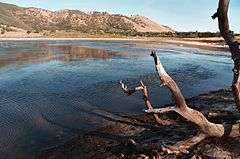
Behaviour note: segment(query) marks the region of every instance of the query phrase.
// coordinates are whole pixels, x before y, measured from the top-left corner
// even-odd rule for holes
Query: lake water
[[[224,52],[209,51],[193,48],[189,48],[172,45],[143,42],[115,41],[13,41],[4,42],[0,42],[0,148],[1,158],[34,158],[41,150],[61,143],[78,133],[86,133],[107,124],[119,114],[127,114],[142,113],[144,106],[141,95],[137,94],[130,97],[123,95],[118,83],[121,79],[131,86],[137,85],[141,79],[148,86],[153,104],[159,107],[167,103],[171,102],[171,96],[166,88],[159,87],[160,83],[156,75],[152,57],[149,57],[151,50],[156,50],[167,71],[171,74],[180,86],[185,96],[190,97],[213,90],[230,86],[232,78],[232,62],[228,53]]]

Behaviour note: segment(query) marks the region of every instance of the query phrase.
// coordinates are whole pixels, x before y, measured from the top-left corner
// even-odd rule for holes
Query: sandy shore
[[[151,38],[145,37],[139,37],[133,38],[134,37],[115,38],[108,37],[108,38],[103,37],[99,37],[81,38],[58,38],[38,37],[31,37],[29,38],[0,38],[0,41],[47,41],[76,41],[80,40],[99,41],[143,41],[159,43],[164,43],[178,45],[178,46],[195,47],[203,49],[214,50],[220,50],[224,51],[228,50],[228,49],[227,45],[225,45],[222,38],[217,38],[219,37],[213,38],[163,38],[155,37]]]
[[[73,40],[95,40],[104,41],[108,40],[115,41],[136,41],[134,40],[139,41],[150,41],[144,38],[140,39],[141,38],[101,38],[103,37],[99,38],[56,38],[40,37],[31,37],[29,38],[0,38],[0,41],[54,41],[58,40],[60,41],[71,40],[75,41]]]
[[[213,41],[213,38],[208,38],[210,39],[204,38],[197,38],[195,39],[191,38],[189,39],[171,39],[167,40],[167,39],[162,41],[162,42],[166,42],[167,43],[179,45],[181,46],[196,47],[204,49],[212,49],[223,50],[227,50],[228,48],[228,46],[223,42],[221,38],[215,38]]]

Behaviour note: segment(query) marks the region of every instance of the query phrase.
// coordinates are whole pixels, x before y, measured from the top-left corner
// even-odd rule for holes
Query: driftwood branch
[[[218,18],[218,23],[220,32],[226,43],[229,47],[234,63],[234,67],[233,71],[234,73],[232,85],[232,88],[237,109],[240,111],[240,55],[239,42],[235,39],[234,34],[234,32],[230,30],[229,25],[228,12],[230,0],[219,0],[218,8],[216,13],[212,16],[213,19]]]
[[[173,111],[177,113],[183,117],[187,120],[197,125],[198,126],[200,131],[198,135],[189,139],[185,141],[180,142],[175,145],[171,146],[168,146],[162,149],[170,153],[179,153],[188,152],[187,149],[202,141],[204,139],[208,137],[219,137],[217,138],[226,137],[236,137],[240,136],[240,133],[239,124],[230,125],[218,124],[213,123],[209,121],[208,120],[202,113],[196,110],[189,108],[187,104],[183,95],[182,94],[180,89],[174,80],[168,74],[165,70],[159,58],[156,54],[155,52],[152,52],[151,56],[153,56],[155,64],[156,71],[157,71],[159,78],[162,82],[171,92],[173,96],[175,101],[176,107],[171,107],[156,109],[150,109],[145,111],[148,113],[155,113],[159,114],[171,111]]]
[[[146,86],[141,83],[140,87],[136,87],[136,88],[132,90],[128,90],[126,86],[122,83],[122,87],[125,93],[129,94],[129,95],[139,90],[143,92],[144,99],[147,110],[145,112],[149,113],[153,113],[154,115],[169,112],[176,112],[188,121],[193,123],[199,127],[199,133],[195,136],[190,138],[184,141],[179,142],[174,145],[170,146],[163,146],[161,150],[171,153],[188,153],[188,149],[197,144],[203,140],[209,137],[215,137],[219,138],[228,137],[234,138],[236,137],[240,137],[240,123],[232,124],[216,124],[210,121],[200,112],[191,108],[187,105],[186,101],[180,89],[174,80],[168,74],[165,70],[159,58],[154,51],[151,55],[154,59],[155,67],[159,77],[160,81],[162,81],[163,85],[167,87],[171,92],[175,102],[176,106],[174,107],[170,107],[157,109],[153,109],[149,99]],[[233,70],[234,74],[233,78],[232,87],[235,102],[238,110],[240,111],[240,53],[239,42],[235,39],[234,34],[229,28],[228,12],[230,0],[219,0],[219,3],[217,11],[212,17],[213,19],[218,18],[219,27],[221,35],[225,40],[230,49],[233,61],[234,61],[234,68]],[[156,120],[159,116],[155,116]],[[140,89],[138,88],[143,87]]]
[[[151,103],[149,98],[149,94],[147,88],[142,81],[140,81],[140,85],[132,89],[128,89],[128,87],[121,81],[120,80],[121,87],[124,93],[128,95],[130,95],[134,94],[134,93],[139,91],[142,92],[143,98],[145,105],[146,109],[151,110],[153,110],[153,107]],[[174,124],[174,122],[169,120],[164,120],[160,119],[158,115],[157,114],[153,114],[156,121],[159,125],[165,125],[163,126]]]
[[[155,67],[160,80],[164,86],[165,86],[170,90],[175,101],[175,106],[156,109],[153,109],[151,104],[146,86],[141,81],[139,86],[135,87],[134,89],[130,89],[122,82],[120,82],[123,90],[126,94],[130,95],[138,91],[142,91],[143,97],[147,110],[144,111],[147,113],[152,113],[159,124],[166,125],[170,124],[170,122],[166,124],[156,115],[168,112],[175,112],[177,113],[188,121],[193,123],[199,127],[199,133],[195,136],[190,138],[184,141],[179,142],[174,145],[168,146],[162,146],[162,150],[168,153],[177,153],[175,154],[184,153],[188,153],[188,149],[192,147],[208,137],[215,137],[219,138],[226,137],[240,137],[240,128],[238,123],[232,125],[230,124],[216,124],[210,121],[200,112],[191,108],[187,105],[186,101],[180,89],[177,84],[165,70],[159,58],[154,51],[150,54],[154,59]]]
[[[164,146],[163,145],[162,150],[168,153],[169,154],[178,154],[185,153],[185,154],[189,153],[188,149],[199,143],[205,139],[207,137],[206,134],[202,133],[200,133],[188,139],[187,140],[181,141],[172,146]]]
[[[159,58],[154,51],[150,54],[154,59],[155,67],[160,80],[164,86],[166,86],[171,92],[175,102],[176,106],[168,107],[164,108],[154,109],[150,101],[147,88],[141,80],[140,85],[132,89],[128,89],[128,87],[121,81],[120,83],[123,90],[126,94],[130,95],[138,91],[142,92],[145,105],[147,110],[144,111],[147,113],[153,113],[156,120],[159,124],[164,125],[170,125],[172,122],[161,120],[158,115],[163,113],[170,112],[176,112],[188,121],[193,123],[198,126],[199,130],[199,134],[184,141],[179,142],[174,145],[170,146],[162,146],[162,150],[168,153],[188,153],[188,149],[192,147],[208,137],[215,137],[219,138],[226,137],[240,137],[240,128],[238,123],[233,125],[227,124],[229,125],[223,124],[216,124],[211,122],[200,112],[189,107],[188,106],[184,97],[180,89],[177,84],[172,78],[165,70]]]

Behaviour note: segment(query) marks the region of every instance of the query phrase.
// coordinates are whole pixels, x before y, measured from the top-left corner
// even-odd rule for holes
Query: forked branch
[[[165,70],[159,58],[156,54],[156,52],[152,52],[151,55],[154,59],[155,67],[158,74],[159,78],[163,85],[167,87],[171,92],[175,101],[176,106],[157,109],[153,109],[153,108],[149,99],[147,88],[142,82],[139,83],[141,84],[133,89],[129,89],[123,82],[120,82],[123,90],[126,94],[130,95],[140,90],[143,94],[143,97],[147,110],[144,112],[149,113],[153,113],[156,120],[162,125],[166,125],[171,123],[163,123],[166,121],[162,121],[157,114],[160,114],[168,112],[176,112],[188,121],[193,123],[199,127],[199,133],[195,136],[188,139],[184,141],[179,142],[174,145],[170,146],[162,146],[162,150],[168,153],[188,153],[188,149],[197,144],[206,138],[211,137],[219,137],[217,138],[226,137],[239,137],[240,133],[239,124],[229,125],[220,124],[216,124],[211,122],[200,112],[189,107],[188,106],[182,93],[180,89],[176,83],[171,77]]]
[[[130,95],[138,91],[142,92],[145,105],[147,109],[145,112],[149,113],[153,113],[156,120],[159,124],[164,125],[168,125],[172,122],[161,120],[157,114],[160,114],[172,111],[177,113],[187,120],[193,123],[199,127],[199,134],[184,141],[179,142],[174,145],[170,146],[166,146],[162,147],[162,150],[171,153],[187,153],[189,148],[197,144],[203,140],[208,137],[219,137],[217,138],[226,137],[239,137],[240,133],[239,124],[229,125],[220,124],[216,124],[211,122],[200,112],[196,110],[189,108],[183,95],[180,89],[177,84],[172,78],[165,70],[159,58],[154,51],[150,54],[154,59],[155,67],[162,85],[166,86],[171,92],[175,101],[176,106],[157,109],[153,109],[152,105],[149,98],[147,87],[141,81],[139,86],[138,86],[133,89],[129,89],[121,80],[121,86],[123,90],[126,94]]]
[[[140,85],[132,89],[128,89],[128,87],[121,81],[120,80],[121,87],[124,93],[128,95],[132,95],[134,93],[139,91],[142,92],[143,96],[143,98],[145,105],[146,109],[151,110],[153,110],[153,106],[152,105],[149,98],[149,94],[147,88],[142,81],[140,81]],[[157,114],[153,114],[155,119],[158,124],[164,126],[174,124],[175,122],[168,120],[164,120],[160,119],[158,115]]]
[[[173,111],[177,113],[183,117],[187,120],[195,124],[199,127],[200,131],[200,133],[196,136],[192,138],[185,141],[180,142],[173,146],[169,146],[164,148],[163,150],[165,150],[170,153],[171,152],[176,153],[187,152],[187,149],[191,147],[208,137],[236,137],[240,136],[239,128],[239,124],[232,125],[216,124],[209,121],[208,120],[202,113],[196,110],[189,108],[182,93],[175,81],[168,74],[165,70],[159,58],[156,54],[155,52],[152,52],[151,56],[153,56],[155,64],[155,67],[158,74],[159,78],[162,82],[171,92],[174,98],[176,105],[176,107],[171,107],[156,109],[150,109],[145,111],[148,113],[163,113],[171,111]]]
[[[239,124],[230,125],[224,124],[216,124],[211,122],[200,112],[196,110],[189,108],[181,91],[175,81],[168,74],[165,70],[159,58],[154,51],[150,56],[153,56],[156,70],[158,74],[160,80],[171,92],[174,98],[176,106],[174,107],[170,107],[157,109],[153,109],[149,100],[148,96],[145,91],[147,90],[144,85],[137,87],[133,90],[129,90],[123,85],[123,89],[125,93],[130,94],[139,90],[143,92],[145,104],[147,108],[146,112],[148,113],[159,114],[167,112],[172,111],[176,112],[187,120],[197,125],[200,131],[199,134],[187,140],[179,142],[172,146],[166,146],[162,148],[162,150],[171,153],[187,153],[189,148],[190,148],[203,140],[208,137],[216,137],[220,138],[225,137],[240,137],[240,129]],[[234,75],[232,84],[232,88],[236,105],[238,110],[240,111],[240,53],[239,42],[235,39],[234,34],[229,28],[228,12],[230,0],[219,0],[219,3],[217,11],[212,17],[213,19],[218,18],[220,32],[230,49],[233,61],[234,61]],[[156,120],[159,117],[155,116]]]

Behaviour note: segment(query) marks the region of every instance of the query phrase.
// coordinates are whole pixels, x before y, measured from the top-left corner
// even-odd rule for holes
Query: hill
[[[114,33],[137,32],[174,32],[171,28],[157,23],[144,16],[127,16],[116,14],[110,14],[106,12],[84,12],[77,10],[65,10],[53,11],[37,8],[25,8],[10,4],[0,3],[0,24],[3,25],[13,26],[17,28],[28,30],[38,30],[36,31],[49,30],[53,31],[58,30],[73,31],[78,31],[84,33]]]

